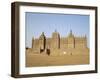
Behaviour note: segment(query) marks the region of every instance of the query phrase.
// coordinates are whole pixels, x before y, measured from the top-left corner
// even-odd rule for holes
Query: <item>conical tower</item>
[[[67,39],[68,47],[69,48],[75,48],[75,41],[74,36],[72,32],[72,31],[71,29]]]
[[[58,32],[57,31],[56,29],[55,32],[52,33],[52,48],[55,49],[59,49],[60,47],[60,36]]]
[[[44,34],[44,33],[43,31],[39,38],[39,43],[40,49],[44,50],[45,48],[45,44],[46,46],[45,42],[46,44],[46,38]]]

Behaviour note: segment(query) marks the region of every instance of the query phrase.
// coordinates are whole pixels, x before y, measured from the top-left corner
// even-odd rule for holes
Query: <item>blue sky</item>
[[[52,34],[56,29],[58,33],[59,32],[61,37],[67,37],[71,29],[74,35],[75,33],[75,36],[82,36],[86,35],[89,42],[89,27],[90,26],[89,23],[89,15],[84,15],[68,14],[61,14],[45,13],[36,13],[26,12],[25,15],[25,43],[26,47],[31,47],[32,41],[32,37],[37,38],[41,35],[42,32],[44,32],[46,36],[47,37],[51,37]],[[88,47],[89,45],[89,44],[88,42]]]

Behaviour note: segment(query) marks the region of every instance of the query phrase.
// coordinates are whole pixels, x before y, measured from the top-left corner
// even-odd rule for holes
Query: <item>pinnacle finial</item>
[[[72,30],[70,30],[70,36],[72,36]]]
[[[42,32],[42,35],[44,35],[44,32]]]
[[[72,32],[72,30],[70,30],[69,36],[71,37],[75,37],[74,36]]]
[[[55,31],[56,32],[57,32],[56,28]]]
[[[40,38],[45,37],[45,35],[43,31],[40,36]]]
[[[72,34],[72,30],[70,30],[70,34]]]

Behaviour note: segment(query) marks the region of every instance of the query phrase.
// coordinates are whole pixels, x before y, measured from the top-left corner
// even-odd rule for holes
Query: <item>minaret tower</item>
[[[72,32],[72,31],[71,29],[67,40],[68,44],[68,48],[75,48],[75,41],[74,36]]]
[[[46,38],[44,34],[44,33],[43,31],[39,38],[39,43],[40,49],[44,50],[45,48],[45,44],[46,46],[45,41],[46,43]]]
[[[60,47],[60,36],[58,32],[57,31],[56,29],[55,32],[52,33],[52,45],[53,49],[59,49]]]

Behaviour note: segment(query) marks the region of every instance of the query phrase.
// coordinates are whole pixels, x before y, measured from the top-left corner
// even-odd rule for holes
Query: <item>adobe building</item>
[[[32,49],[31,49],[33,54],[37,54],[52,55],[89,55],[89,48],[87,46],[87,38],[86,36],[82,37],[78,37],[74,36],[75,35],[71,32],[73,31],[70,31],[69,35],[65,37],[60,37],[60,34],[55,30],[56,31],[52,33],[52,37],[51,38],[47,38],[44,33],[43,31],[39,38],[34,39],[33,37],[32,42]]]

